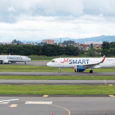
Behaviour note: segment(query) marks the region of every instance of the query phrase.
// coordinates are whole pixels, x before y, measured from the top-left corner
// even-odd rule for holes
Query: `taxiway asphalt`
[[[84,72],[0,72],[0,75],[27,75],[42,76],[115,76],[115,72],[96,72],[92,73]]]
[[[115,115],[115,98],[109,97],[49,97],[45,98],[41,97],[10,97],[6,96],[8,97],[3,96],[5,97],[0,97],[0,114],[3,115]]]
[[[40,66],[46,66],[46,65],[48,61],[29,61],[31,62],[27,62],[26,64],[23,62],[19,62],[13,63],[10,65],[27,65]]]
[[[27,84],[34,84],[37,85],[35,84],[41,85],[39,84],[53,85],[101,85],[99,84],[104,85],[111,84],[115,84],[115,80],[0,80],[0,84],[8,84],[12,85]]]

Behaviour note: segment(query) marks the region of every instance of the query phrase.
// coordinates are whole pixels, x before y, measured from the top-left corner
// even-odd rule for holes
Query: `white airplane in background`
[[[104,55],[102,59],[102,57],[100,58],[56,58],[51,61],[47,63],[47,66],[51,67],[64,68],[74,68],[74,71],[77,72],[82,72],[87,69],[90,69],[90,71],[88,72],[93,73],[93,68],[106,68],[115,67],[115,58],[106,58]]]
[[[0,64],[6,64],[20,62],[24,62],[26,65],[26,62],[28,62],[32,60],[30,58],[26,56],[14,55],[0,55]]]

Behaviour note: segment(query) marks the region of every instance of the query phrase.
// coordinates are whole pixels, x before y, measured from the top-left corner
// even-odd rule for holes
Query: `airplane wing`
[[[90,64],[88,65],[84,65],[85,70],[86,69],[93,68],[98,65],[104,62],[106,57],[104,55],[103,58],[99,63]]]

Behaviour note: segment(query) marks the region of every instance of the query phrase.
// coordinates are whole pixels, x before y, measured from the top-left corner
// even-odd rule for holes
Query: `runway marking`
[[[8,102],[0,102],[0,104],[8,104]]]
[[[108,86],[113,86],[113,84],[109,84]]]
[[[41,97],[46,98],[48,97],[48,95],[44,95]]]
[[[57,105],[53,104],[52,106],[54,106],[58,108],[62,108],[60,109],[64,110],[69,114],[67,115],[71,115],[71,111],[67,108],[63,106],[59,105]]]
[[[12,104],[8,106],[11,108],[15,108],[19,105],[15,104]]]
[[[0,100],[0,102],[7,102],[14,101],[18,101],[20,99],[10,99],[8,100]]]
[[[109,95],[109,97],[115,97],[115,95]]]
[[[27,104],[44,104],[49,105],[54,103],[51,101],[28,101],[24,103]]]

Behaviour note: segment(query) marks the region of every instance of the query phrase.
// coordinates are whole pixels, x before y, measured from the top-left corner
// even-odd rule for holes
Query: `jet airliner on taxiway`
[[[93,73],[93,68],[106,68],[115,67],[115,58],[106,58],[104,55],[103,58],[56,58],[47,63],[47,66],[53,67],[64,68],[64,67],[67,68],[67,67],[70,68],[74,68],[74,71],[77,72],[82,72],[86,69],[90,69],[90,73]]]
[[[0,64],[6,64],[20,62],[24,62],[26,65],[26,62],[28,62],[32,60],[30,58],[26,56],[14,55],[0,55]]]

